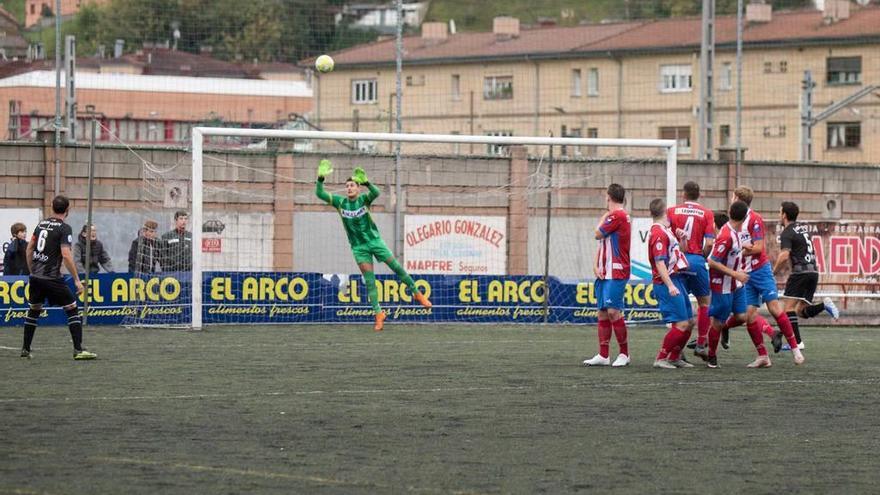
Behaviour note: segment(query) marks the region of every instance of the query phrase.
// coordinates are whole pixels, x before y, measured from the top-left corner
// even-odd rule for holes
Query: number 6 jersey
[[[33,254],[31,276],[39,278],[61,278],[60,268],[62,261],[61,249],[62,245],[70,246],[73,240],[71,227],[59,218],[50,217],[41,221],[35,229],[32,238],[35,245]]]

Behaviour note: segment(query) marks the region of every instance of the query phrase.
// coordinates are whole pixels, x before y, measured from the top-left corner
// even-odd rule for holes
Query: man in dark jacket
[[[159,271],[160,263],[160,251],[159,244],[156,239],[156,233],[158,226],[157,222],[148,219],[139,233],[139,236],[132,242],[128,257],[128,271],[132,273],[141,274],[151,274]]]
[[[162,235],[160,242],[163,253],[161,263],[163,271],[190,271],[192,268],[192,233],[186,230],[188,218],[187,212],[182,210],[176,212],[174,216],[175,224],[174,229]]]
[[[26,256],[27,240],[26,242],[27,232],[26,226],[22,223],[18,222],[11,226],[11,232],[12,236],[5,253],[3,264],[4,275],[28,275],[29,271],[27,265]]]
[[[104,247],[102,242],[97,239],[97,229],[93,224],[91,227],[91,239],[90,244],[91,254],[89,258],[89,273],[98,273],[103,269],[104,272],[112,272],[114,271],[109,254]],[[74,252],[74,260],[79,273],[86,273],[85,265],[86,263],[87,243],[86,234],[88,226],[84,225],[79,235],[73,250]]]

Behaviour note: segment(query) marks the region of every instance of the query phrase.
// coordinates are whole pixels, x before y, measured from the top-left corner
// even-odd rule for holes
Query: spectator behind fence
[[[91,231],[91,254],[89,260],[90,269],[87,271],[90,273],[97,273],[101,271],[110,272],[114,271],[110,257],[104,247],[102,242],[97,239],[97,228],[92,224]],[[87,252],[86,248],[87,242],[86,235],[87,225],[84,225],[79,235],[76,243],[74,247],[74,260],[79,273],[85,273],[86,254]]]
[[[26,256],[27,240],[26,242],[27,228],[23,223],[18,222],[11,226],[11,231],[12,237],[6,250],[3,263],[4,275],[28,275],[29,271],[27,265]]]
[[[160,271],[160,251],[159,244],[156,239],[156,232],[158,227],[158,223],[152,220],[147,220],[142,228],[140,229],[138,237],[132,242],[128,257],[128,271],[132,273],[141,274],[148,274]]]
[[[188,215],[186,211],[179,210],[174,214],[175,225],[174,229],[162,235],[160,242],[163,253],[161,260],[161,264],[163,271],[190,271],[192,268],[192,235],[190,231],[186,230]]]

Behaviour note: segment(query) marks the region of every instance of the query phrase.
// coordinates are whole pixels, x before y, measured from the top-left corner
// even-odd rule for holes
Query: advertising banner
[[[840,283],[851,284],[880,284],[880,222],[801,222],[806,225],[811,236],[821,283],[826,284]],[[768,253],[773,260],[778,253],[779,247],[778,237],[784,228],[780,224],[775,227],[775,235],[768,238]],[[789,275],[786,269],[777,275],[781,282]]]
[[[436,274],[476,274],[485,275],[506,273],[507,245],[506,217],[442,215],[406,215],[405,220],[405,251],[406,269],[411,273]]]
[[[392,275],[380,275],[377,282],[380,303],[388,314],[388,321],[420,322],[529,323],[543,322],[545,313],[550,323],[593,323],[596,318],[596,299],[593,281],[563,282],[551,277],[548,292],[542,277],[530,276],[444,275],[416,275],[416,284],[433,301],[433,308],[424,308],[414,301],[408,288]],[[362,277],[336,274],[265,272],[209,272],[204,274],[203,292],[203,319],[205,323],[251,324],[256,323],[331,323],[370,322],[373,318]],[[124,274],[99,274],[91,281],[92,295],[88,316],[89,324],[147,323],[180,324],[190,321],[190,279],[186,273],[159,274],[154,277],[139,278]],[[0,282],[0,320],[4,326],[20,326],[27,311],[27,277],[1,277]],[[632,322],[659,321],[651,283],[631,282],[625,292],[625,318]],[[64,325],[67,319],[60,308],[47,308],[40,325]]]

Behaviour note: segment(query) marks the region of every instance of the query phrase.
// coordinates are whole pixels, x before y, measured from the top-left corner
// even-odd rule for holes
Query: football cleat
[[[706,346],[697,344],[694,349],[694,355],[701,358],[703,361],[707,361],[709,359],[708,350]]]
[[[826,297],[822,300],[825,306],[825,310],[831,315],[834,320],[838,320],[840,315],[839,310],[833,301],[828,297]]]
[[[92,360],[97,358],[97,355],[84,349],[80,350],[75,350],[73,356],[74,360]]]
[[[593,366],[609,366],[611,363],[609,357],[602,357],[599,353],[592,358],[583,361],[583,365],[588,367]]]
[[[798,344],[797,348],[800,350],[804,350],[805,349],[805,345],[803,341],[802,341]]]
[[[768,368],[772,366],[769,356],[759,356],[756,360],[751,363],[747,365],[747,368]]]
[[[783,344],[783,336],[782,332],[777,330],[772,334],[771,340],[773,347],[774,353],[779,353],[782,348]]]
[[[729,349],[729,329],[725,328],[721,330],[721,337],[720,344],[722,348],[726,350]]]
[[[20,357],[23,358],[31,359],[32,358],[31,351],[26,349],[22,349],[21,352]]]
[[[384,326],[384,322],[387,317],[386,313],[383,311],[378,312],[375,316],[374,332],[379,332],[383,330]]]
[[[796,348],[792,350],[794,362],[796,365],[800,365],[804,363],[805,362],[805,358],[801,352],[800,349]]]
[[[628,355],[620,353],[614,361],[611,366],[614,367],[622,367],[627,366],[630,362],[630,358]]]
[[[420,292],[417,292],[414,297],[415,300],[420,303],[423,307],[427,308],[431,308],[432,304],[424,294]]]
[[[707,367],[712,369],[719,368],[720,366],[717,361],[717,356],[709,356],[707,362]]]
[[[670,364],[677,368],[692,368],[695,366],[694,365],[681,358],[678,359],[673,361],[668,361],[669,363]]]
[[[697,345],[697,339],[694,339],[692,340],[686,344],[686,348],[691,349],[695,349],[695,348]]]
[[[791,348],[789,344],[787,343],[786,343],[782,345],[781,350],[781,351],[788,352],[786,351],[791,351]]]
[[[653,366],[654,368],[665,369],[676,369],[676,367],[667,360],[665,359],[660,359],[654,361]]]

